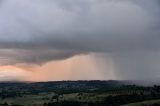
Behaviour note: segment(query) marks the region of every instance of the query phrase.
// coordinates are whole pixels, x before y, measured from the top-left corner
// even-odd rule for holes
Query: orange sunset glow
[[[27,80],[27,78],[30,74],[31,73],[23,69],[13,66],[0,66],[0,80],[8,81],[12,80],[16,81]]]
[[[33,66],[30,68],[23,67],[19,65],[13,66],[1,66],[0,69],[1,70],[0,73],[1,74],[0,79],[4,81],[3,77],[4,77],[9,80],[10,79],[14,80],[33,81],[51,81],[64,80],[68,80],[68,79],[72,80],[89,79],[87,80],[102,79],[106,79],[102,74],[95,70],[99,70],[101,69],[97,67],[93,61],[93,56],[91,55],[81,55],[79,56],[75,56],[68,59],[63,60],[53,61],[47,63],[43,65],[39,65]],[[110,79],[115,76],[112,73],[108,71],[108,76],[107,78]],[[89,75],[92,74],[92,76]]]

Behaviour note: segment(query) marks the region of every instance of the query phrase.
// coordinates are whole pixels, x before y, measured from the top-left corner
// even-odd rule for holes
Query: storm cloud
[[[102,58],[107,59],[104,55],[110,54],[113,61],[114,65],[118,70],[122,70],[127,72],[125,78],[128,78],[128,74],[139,73],[139,70],[145,70],[149,74],[151,70],[157,73],[160,68],[158,63],[160,63],[160,59],[156,58],[160,56],[160,19],[160,4],[159,0],[90,0],[69,0],[65,1],[61,0],[28,0],[24,1],[20,0],[1,0],[0,3],[0,65],[24,63],[29,64],[42,64],[48,62],[48,61],[65,59],[75,55],[94,53]],[[137,74],[137,78],[142,77]],[[123,71],[118,71],[117,74],[122,72]]]

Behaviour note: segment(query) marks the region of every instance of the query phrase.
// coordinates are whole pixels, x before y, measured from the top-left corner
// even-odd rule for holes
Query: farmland
[[[156,85],[152,86],[140,86],[129,83],[127,83],[123,81],[57,81],[55,82],[1,82],[0,85],[0,105],[5,106],[10,106],[8,105],[15,106],[69,106],[98,106],[96,105],[103,106],[150,106],[160,104],[160,86]]]

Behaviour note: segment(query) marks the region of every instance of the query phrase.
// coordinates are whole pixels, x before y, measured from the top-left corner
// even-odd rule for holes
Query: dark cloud
[[[160,47],[159,38],[160,40],[160,23],[159,19],[160,15],[159,0],[113,0],[69,0],[65,1],[59,0],[25,0],[27,1],[15,0],[14,1],[6,0],[4,1],[0,0],[0,53],[1,65],[8,64],[26,63],[27,64],[41,64],[52,60],[56,60],[68,58],[75,55],[90,53],[111,53],[116,68],[119,68],[116,70],[130,70],[130,75],[137,71],[132,70],[146,70],[146,68],[141,67],[147,67],[147,70],[153,70],[155,69],[151,67],[155,67],[153,59],[155,59],[154,52],[159,53]],[[148,55],[143,56],[142,51]],[[155,63],[160,61],[158,59]],[[101,56],[104,58],[106,56]],[[127,72],[126,76],[129,74]],[[159,67],[156,70],[160,69]],[[159,56],[158,54],[155,56]]]

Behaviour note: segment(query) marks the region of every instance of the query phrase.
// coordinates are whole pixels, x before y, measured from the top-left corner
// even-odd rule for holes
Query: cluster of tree
[[[2,90],[0,93],[1,100],[2,99],[8,98],[21,97],[21,94],[16,92],[10,92],[9,90],[7,91]]]
[[[0,83],[0,90],[5,90],[11,91],[19,93],[22,93],[22,90],[24,94],[36,94],[44,92],[52,92],[63,93],[84,92],[88,92],[94,89],[113,89],[111,88],[116,87],[122,84],[118,81],[100,81],[96,80],[94,81],[62,81],[48,82],[44,82],[30,83],[10,82],[6,82]]]
[[[152,95],[144,95],[135,94],[131,95],[125,95],[111,96],[106,97],[106,98],[103,102],[113,106],[121,105],[130,103],[139,102],[147,100],[158,99],[160,98],[160,96],[156,96],[156,97]]]
[[[122,105],[130,103],[145,101],[145,100],[160,99],[160,86],[146,87],[142,87],[134,85],[128,85],[126,86],[122,86],[112,90],[111,92],[110,90],[111,94],[111,95],[104,98],[104,100],[97,102],[98,101],[93,102],[89,102],[73,101],[60,101],[59,103],[58,98],[58,96],[54,96],[53,99],[57,99],[57,102],[45,103],[44,102],[44,106],[69,106],[67,105],[72,106],[85,106],[83,105],[88,106],[113,106]],[[152,104],[154,105],[150,105],[152,106],[156,106],[156,104]],[[78,95],[82,95],[80,92]]]

